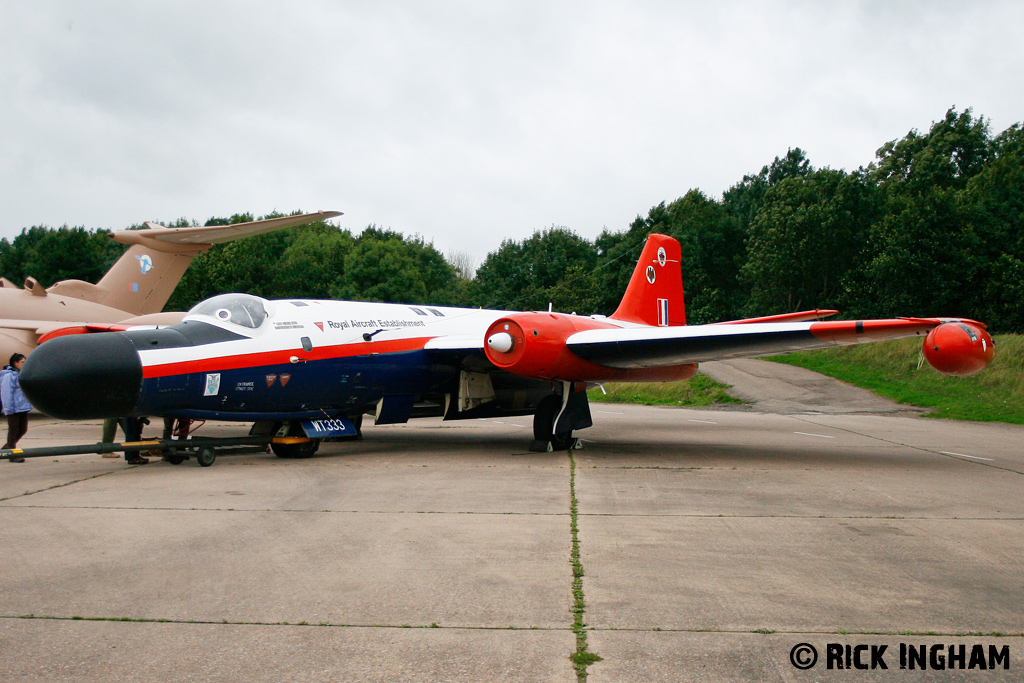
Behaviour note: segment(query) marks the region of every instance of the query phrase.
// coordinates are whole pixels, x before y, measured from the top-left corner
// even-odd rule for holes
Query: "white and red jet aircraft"
[[[981,323],[962,319],[906,318],[877,320],[819,321],[836,311],[812,311],[706,325],[686,325],[678,241],[653,233],[646,243],[621,304],[612,316],[583,316],[551,312],[513,312],[429,306],[318,300],[266,300],[246,294],[225,294],[199,303],[179,323],[165,328],[60,336],[46,341],[26,360],[20,382],[33,405],[51,416],[68,419],[132,416],[156,416],[255,422],[254,433],[299,437],[273,446],[282,457],[312,456],[321,438],[357,434],[364,414],[373,414],[377,424],[405,422],[412,417],[441,414],[447,419],[534,414],[534,448],[566,448],[573,445],[572,431],[592,425],[585,389],[588,384],[609,381],[677,381],[692,377],[701,361],[766,355],[923,335],[925,357],[935,369],[949,375],[966,375],[984,368],[994,357],[993,341]]]

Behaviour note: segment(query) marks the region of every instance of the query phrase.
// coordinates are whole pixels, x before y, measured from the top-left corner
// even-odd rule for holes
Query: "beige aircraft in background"
[[[224,226],[173,228],[147,222],[145,229],[117,231],[110,235],[113,240],[131,245],[97,284],[76,280],[63,280],[47,288],[29,276],[21,289],[5,278],[0,278],[0,365],[5,365],[12,354],[19,352],[27,355],[44,336],[68,328],[87,328],[79,331],[108,329],[112,325],[161,325],[177,323],[184,316],[183,312],[160,312],[194,257],[216,244],[339,216],[341,212],[327,211]]]

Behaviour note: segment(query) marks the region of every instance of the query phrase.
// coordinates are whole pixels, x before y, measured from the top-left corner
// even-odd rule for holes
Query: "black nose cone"
[[[62,419],[87,419],[126,416],[132,411],[139,399],[142,383],[142,365],[135,347],[128,337],[120,333],[96,333],[59,337],[46,341],[29,355],[20,373],[20,382],[25,395],[35,408],[50,416]]]

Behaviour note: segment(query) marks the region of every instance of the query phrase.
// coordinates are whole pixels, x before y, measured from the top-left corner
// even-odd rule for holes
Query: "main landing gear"
[[[529,449],[534,452],[547,452],[577,449],[582,446],[582,442],[571,433],[575,429],[582,429],[592,425],[585,385],[578,388],[572,382],[562,382],[557,388],[556,393],[545,397],[538,402],[533,425],[534,439]]]
[[[534,417],[533,427],[534,439],[529,450],[536,452],[546,452],[568,450],[575,446],[577,440],[572,435],[571,430],[556,434],[554,431],[555,421],[562,408],[562,398],[556,395],[545,396],[538,404]]]

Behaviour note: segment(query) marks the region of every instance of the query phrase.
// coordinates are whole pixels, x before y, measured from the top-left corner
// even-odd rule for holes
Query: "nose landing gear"
[[[299,459],[312,457],[318,450],[320,443],[320,439],[312,439],[307,437],[300,423],[294,422],[281,424],[275,431],[275,435],[271,445],[271,451],[280,458]]]

